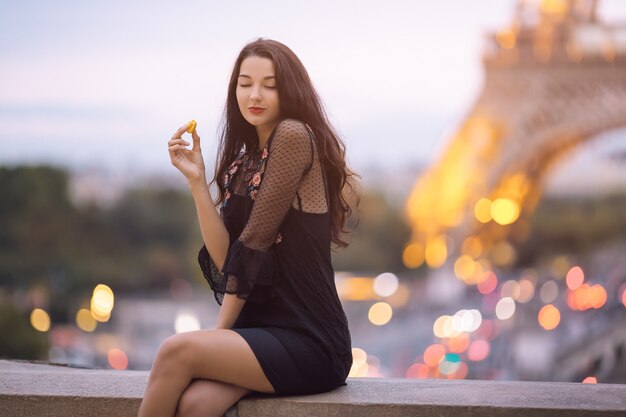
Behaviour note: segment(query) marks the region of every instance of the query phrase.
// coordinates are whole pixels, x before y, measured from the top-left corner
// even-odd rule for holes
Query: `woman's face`
[[[267,58],[255,56],[249,56],[242,61],[240,68],[236,92],[237,101],[241,112],[246,121],[255,126],[270,129],[277,123],[280,117],[280,108],[273,61]]]

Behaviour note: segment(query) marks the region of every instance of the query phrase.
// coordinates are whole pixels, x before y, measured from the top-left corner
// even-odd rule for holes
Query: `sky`
[[[482,75],[480,56],[485,33],[505,26],[511,21],[515,0],[317,1],[313,2],[277,1],[174,1],[20,1],[0,0],[0,164],[49,162],[72,166],[136,167],[159,171],[172,170],[166,144],[175,130],[190,119],[197,120],[207,167],[214,163],[218,124],[224,104],[228,78],[238,51],[248,42],[260,36],[279,40],[291,48],[302,60],[346,145],[349,164],[358,169],[375,166],[390,169],[398,165],[422,165],[431,162],[445,145],[445,138],[464,117],[481,89]],[[605,0],[605,12],[626,17],[626,0]]]

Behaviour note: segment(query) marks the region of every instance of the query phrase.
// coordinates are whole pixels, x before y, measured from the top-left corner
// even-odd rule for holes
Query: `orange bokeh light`
[[[541,308],[538,314],[538,320],[540,325],[546,330],[552,330],[557,327],[560,322],[561,317],[560,312],[554,305],[548,304]]]
[[[593,308],[598,309],[604,306],[607,300],[607,293],[605,289],[602,285],[598,284],[591,286],[587,283],[583,284],[575,290],[568,291],[567,298],[567,303],[570,308],[574,310],[584,311]]]
[[[469,334],[465,333],[460,333],[458,336],[448,339],[447,343],[449,348],[449,351],[453,353],[461,353],[467,350],[470,342]]]
[[[407,369],[406,373],[406,377],[409,378],[424,379],[429,378],[430,374],[430,369],[427,365],[420,363],[414,363]]]
[[[592,376],[587,376],[582,382],[582,383],[591,384],[597,384],[597,378]]]
[[[598,284],[591,287],[591,302],[593,308],[598,309],[602,307],[606,302],[607,298],[607,294],[605,288]]]
[[[116,348],[112,348],[108,353],[107,358],[110,366],[114,369],[119,370],[123,370],[127,369],[128,365],[128,357],[123,350]]]
[[[428,346],[424,352],[424,361],[428,366],[434,367],[438,365],[438,364],[445,354],[445,348],[440,344],[434,344],[429,346]]]

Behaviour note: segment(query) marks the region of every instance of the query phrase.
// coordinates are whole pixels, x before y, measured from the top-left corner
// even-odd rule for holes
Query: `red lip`
[[[262,113],[265,109],[264,108],[256,107],[249,107],[249,111],[254,114],[258,114]]]

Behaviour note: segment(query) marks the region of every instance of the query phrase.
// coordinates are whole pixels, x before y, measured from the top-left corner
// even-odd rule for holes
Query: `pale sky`
[[[0,1],[0,9],[0,164],[44,161],[74,165],[136,166],[158,170],[171,170],[166,142],[175,130],[192,118],[197,120],[207,166],[214,163],[217,124],[223,108],[228,77],[237,54],[244,44],[260,36],[276,39],[290,47],[303,61],[348,149],[348,161],[357,168],[375,165],[388,169],[398,164],[424,164],[433,159],[443,145],[441,136],[455,126],[469,110],[482,84],[480,54],[484,33],[509,24],[515,0],[480,0],[332,1],[298,2],[294,1],[234,2],[190,1],[173,2],[155,1]],[[626,0],[605,1],[605,12],[626,17]]]

